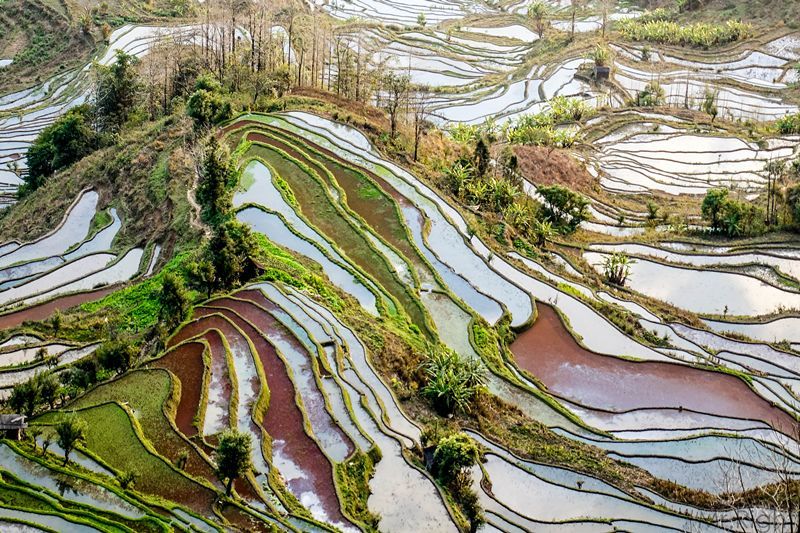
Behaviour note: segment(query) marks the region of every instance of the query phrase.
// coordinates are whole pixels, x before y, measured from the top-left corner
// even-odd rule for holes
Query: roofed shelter
[[[25,415],[15,414],[0,414],[0,437],[16,440],[21,440],[24,431],[28,426]]]

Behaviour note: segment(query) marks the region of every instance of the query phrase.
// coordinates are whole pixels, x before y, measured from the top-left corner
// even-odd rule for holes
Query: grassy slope
[[[32,84],[40,82],[57,73],[86,63],[95,45],[94,38],[81,32],[78,28],[74,18],[64,4],[57,0],[3,0],[0,4],[0,59],[15,59],[14,64],[4,69],[0,81],[0,94]]]
[[[29,241],[42,235],[57,225],[63,218],[67,208],[84,188],[93,187],[101,194],[100,207],[116,206],[123,221],[123,227],[114,245],[120,248],[152,241],[164,242],[179,234],[186,240],[190,240],[193,234],[189,221],[189,209],[186,193],[192,181],[191,162],[183,147],[185,136],[191,132],[191,125],[185,120],[169,120],[150,124],[141,129],[128,131],[116,145],[98,151],[52,178],[39,190],[25,198],[0,218],[0,241],[15,239]]]

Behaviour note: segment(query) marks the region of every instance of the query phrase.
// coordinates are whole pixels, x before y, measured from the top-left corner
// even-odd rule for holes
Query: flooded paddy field
[[[638,6],[616,5],[603,17],[592,3],[573,14],[568,2],[548,2],[546,32],[526,13],[532,2],[311,0],[303,8],[334,23],[339,54],[355,54],[356,63],[407,77],[425,103],[422,132],[436,131],[440,160],[478,166],[478,156],[453,142],[461,130],[491,140],[487,166],[496,178],[515,125],[580,101],[584,116],[555,121],[550,130],[574,132],[574,142],[537,148],[563,151],[586,176],[567,182],[587,197],[586,216],[569,231],[553,227],[535,247],[532,231],[518,232],[507,210],[485,214],[475,197],[447,190],[440,161],[416,160],[386,132],[298,86],[296,100],[254,99],[213,128],[187,128],[181,141],[208,136],[236,155],[225,223],[241,223],[260,250],[251,275],[222,290],[205,273],[199,244],[219,223],[193,203],[199,186],[163,193],[163,206],[190,201],[167,225],[192,228],[191,243],[170,226],[169,238],[130,236],[132,221],[104,181],[80,191],[54,227],[34,238],[18,237],[0,244],[0,343],[0,396],[11,401],[19,386],[47,372],[67,384],[108,354],[105,335],[117,342],[143,338],[127,367],[100,373],[98,386],[72,404],[54,397],[34,425],[45,429],[29,444],[0,444],[0,528],[70,531],[254,530],[399,532],[468,530],[465,508],[434,465],[436,431],[459,431],[478,446],[480,460],[460,471],[459,481],[484,514],[477,531],[756,531],[758,492],[800,480],[800,317],[800,248],[788,222],[773,240],[756,236],[729,241],[710,230],[700,206],[709,190],[727,188],[733,200],[760,206],[773,183],[764,166],[786,161],[779,196],[789,199],[791,161],[800,161],[800,135],[777,131],[773,122],[798,111],[796,62],[800,59],[800,37],[789,25],[715,50],[636,42],[604,25],[646,15]],[[25,154],[40,132],[69,110],[95,98],[91,65],[0,97],[0,206],[11,206],[27,172]],[[110,32],[94,60],[113,66],[118,49],[141,59],[162,46],[245,43],[253,37],[240,18],[224,30],[200,23],[125,25]],[[436,348],[481,368],[478,405],[440,420],[424,389]],[[233,481],[230,499],[218,470],[220,444],[232,430],[249,438],[249,469]],[[172,275],[185,277],[191,303],[170,327],[153,306]],[[53,428],[72,412],[92,424],[69,462]],[[542,187],[563,182],[544,164],[537,181],[521,174],[511,197],[545,205]],[[160,162],[148,180],[169,183],[182,162],[203,180],[202,153],[187,151]],[[284,42],[301,17],[274,22],[274,54],[291,58],[301,41]],[[597,83],[592,49],[609,48],[609,82]],[[608,262],[619,255],[629,259],[621,284],[609,279]],[[634,104],[656,79],[663,94],[656,106]],[[362,105],[385,107],[390,95],[377,89]],[[736,492],[748,492],[757,504],[726,499]],[[327,61],[327,82],[346,73]],[[114,312],[132,318],[130,324],[114,324]],[[701,106],[713,94],[713,117]],[[776,510],[769,530],[781,531]]]

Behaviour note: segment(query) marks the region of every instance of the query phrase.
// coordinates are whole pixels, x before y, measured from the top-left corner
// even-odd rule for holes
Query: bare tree
[[[396,137],[399,113],[407,104],[410,85],[410,77],[406,74],[398,74],[394,72],[390,72],[383,77],[382,87],[385,99],[384,108],[389,115],[391,128],[391,138]]]
[[[609,15],[615,4],[615,0],[600,0],[599,4],[600,4],[601,13],[602,21],[602,37],[605,38],[606,34],[609,17]]]
[[[420,87],[417,90],[412,102],[412,110],[414,129],[414,139],[413,160],[418,161],[420,143],[430,105],[430,90],[426,87]]]
[[[571,35],[570,39],[574,41],[575,31],[576,11],[583,8],[585,6],[586,0],[570,0],[571,12]]]

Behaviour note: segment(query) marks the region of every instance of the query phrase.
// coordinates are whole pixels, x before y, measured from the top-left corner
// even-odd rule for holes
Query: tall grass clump
[[[800,134],[800,114],[782,116],[776,123],[776,128],[780,134],[785,135]]]
[[[638,41],[645,41],[675,45],[687,45],[706,48],[714,46],[742,40],[752,36],[752,26],[740,21],[730,20],[720,24],[702,23],[686,24],[666,19],[666,17],[642,17],[638,19],[626,19],[618,22],[619,32],[627,39]]]

